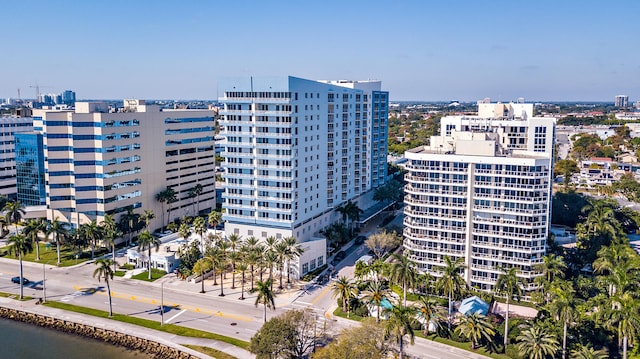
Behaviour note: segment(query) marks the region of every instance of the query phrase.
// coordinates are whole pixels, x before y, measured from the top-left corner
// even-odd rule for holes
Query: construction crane
[[[42,86],[36,83],[35,85],[31,85],[28,87],[33,88],[37,89],[36,90],[36,96],[35,101],[39,101],[40,95],[40,88],[49,88],[52,86]]]
[[[18,97],[18,101],[22,100],[21,99],[21,95],[20,90],[21,92],[20,88],[17,88]]]

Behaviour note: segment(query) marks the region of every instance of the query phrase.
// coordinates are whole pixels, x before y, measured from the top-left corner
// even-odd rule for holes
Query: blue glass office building
[[[17,181],[17,198],[24,206],[29,206],[46,205],[45,173],[44,162],[43,137],[38,133],[15,133],[15,140],[16,169]]]

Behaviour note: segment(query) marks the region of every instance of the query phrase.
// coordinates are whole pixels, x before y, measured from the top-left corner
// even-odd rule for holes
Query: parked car
[[[20,282],[20,277],[18,276],[14,277],[12,277],[11,280],[14,283],[19,284]],[[25,284],[31,283],[30,282],[27,278],[23,277],[22,279],[22,283]]]
[[[346,253],[343,251],[339,251],[335,256],[335,258],[338,262],[343,260],[346,256]]]
[[[366,237],[361,235],[361,236],[356,237],[355,242],[354,240],[354,244],[358,245],[362,245],[367,238]]]

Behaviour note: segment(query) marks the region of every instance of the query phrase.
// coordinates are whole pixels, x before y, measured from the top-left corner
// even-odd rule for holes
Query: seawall
[[[65,333],[72,334],[105,342],[110,344],[145,353],[154,358],[159,359],[196,359],[197,357],[172,347],[147,339],[98,327],[55,318],[48,316],[4,307],[0,307],[0,318],[3,318],[57,330]]]

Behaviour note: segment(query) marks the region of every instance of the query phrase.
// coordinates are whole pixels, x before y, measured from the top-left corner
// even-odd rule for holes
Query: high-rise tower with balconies
[[[334,208],[350,200],[358,202],[361,208],[366,208],[366,194],[385,182],[386,174],[388,93],[381,90],[381,81],[315,81],[292,77],[248,77],[221,80],[219,84],[224,108],[221,112],[222,135],[226,137],[226,148],[224,152],[224,217],[226,234],[238,234],[245,238],[253,236],[261,240],[270,236],[278,238],[292,236],[302,243],[305,250],[299,261],[290,270],[294,276],[306,273],[326,263],[326,243],[317,234],[335,219]]]
[[[533,106],[525,104],[494,104],[480,103],[478,116],[445,116],[441,122],[441,135],[432,137],[429,145],[406,151],[407,168],[405,193],[404,248],[422,271],[440,276],[444,257],[462,258],[467,266],[463,277],[470,286],[481,290],[491,290],[503,268],[516,267],[526,289],[534,288],[533,280],[538,274],[533,267],[541,262],[545,253],[550,221],[553,151],[555,118],[532,117]]]

